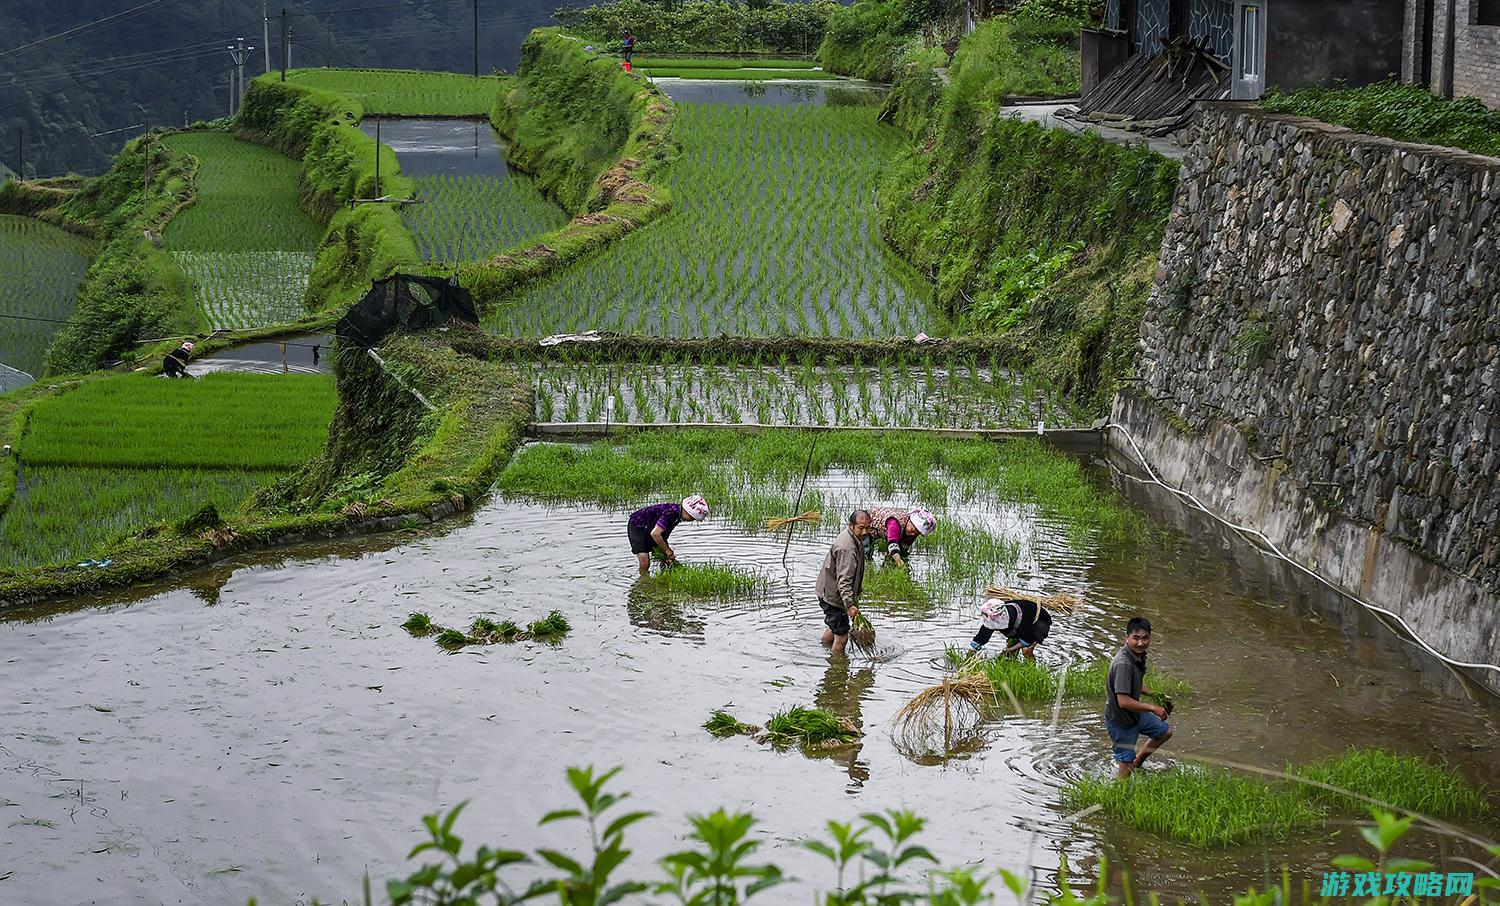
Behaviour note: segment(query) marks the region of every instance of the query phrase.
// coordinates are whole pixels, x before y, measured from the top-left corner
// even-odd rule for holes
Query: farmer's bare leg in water
[[[1156,738],[1148,738],[1137,754],[1134,762],[1130,764],[1120,764],[1117,776],[1121,778],[1128,776],[1130,772],[1142,766],[1148,757],[1171,738],[1173,732],[1169,730]]]

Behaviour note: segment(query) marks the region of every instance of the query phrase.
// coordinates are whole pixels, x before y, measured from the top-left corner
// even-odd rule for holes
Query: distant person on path
[[[1141,766],[1152,753],[1171,738],[1172,732],[1165,719],[1168,713],[1165,708],[1140,701],[1142,696],[1151,692],[1143,685],[1152,630],[1149,621],[1142,617],[1134,617],[1128,622],[1123,646],[1111,663],[1107,674],[1106,691],[1105,723],[1114,747],[1114,758],[1118,765],[1117,777],[1122,779]],[[1137,754],[1136,747],[1140,735],[1144,735],[1149,739]]]
[[[1020,652],[1030,659],[1035,660],[1034,648],[1048,637],[1052,621],[1051,612],[1036,602],[1017,598],[1008,600],[987,600],[980,608],[981,626],[969,645],[971,651],[978,653],[988,642],[996,631],[1012,643],[1001,652],[1001,656]]]
[[[645,507],[632,513],[627,524],[627,532],[632,552],[637,554],[640,576],[648,575],[652,551],[660,549],[668,564],[676,562],[675,550],[668,543],[669,535],[682,520],[701,521],[709,516],[709,507],[704,497],[696,494],[683,499],[680,503],[661,503]]]
[[[936,527],[937,519],[931,512],[920,506],[907,510],[888,508],[875,508],[871,510],[872,525],[884,535],[886,561],[905,568],[913,546],[918,538],[928,534]],[[873,531],[862,541],[866,559],[874,559],[875,532]]]
[[[164,357],[163,362],[163,373],[167,378],[193,377],[186,371],[186,366],[190,359],[195,344],[190,341],[184,341],[179,347]]]
[[[623,35],[622,47],[624,63],[623,67],[627,72],[631,70],[632,58],[635,47],[636,39],[631,31],[626,30]]]
[[[871,513],[862,509],[853,511],[849,517],[848,528],[837,536],[826,555],[816,582],[816,593],[824,614],[825,629],[822,636],[822,645],[829,646],[837,655],[845,650],[851,626],[851,618],[858,615],[857,603],[861,594],[865,564],[864,541],[871,531]]]

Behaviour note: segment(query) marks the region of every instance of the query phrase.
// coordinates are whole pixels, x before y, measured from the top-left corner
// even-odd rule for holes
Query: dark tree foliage
[[[245,65],[247,79],[263,71],[260,6],[252,0],[197,0],[168,3],[34,48],[15,50],[29,43],[140,5],[145,0],[6,0],[0,4],[0,162],[15,167],[17,131],[24,128],[27,175],[52,175],[65,172],[102,173],[125,140],[149,127],[222,117],[228,110],[229,43],[238,35],[257,48]],[[279,66],[279,12],[285,5],[293,28],[293,65],[405,67],[468,72],[473,66],[473,0],[270,0],[273,66]],[[532,28],[550,24],[555,0],[481,0],[480,69],[514,71],[522,41]]]

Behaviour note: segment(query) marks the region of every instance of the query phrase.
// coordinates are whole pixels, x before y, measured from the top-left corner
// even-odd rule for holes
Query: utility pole
[[[234,96],[235,68],[231,67],[228,71],[228,87],[229,102],[228,116],[233,117],[235,113]]]
[[[271,66],[271,61],[269,37],[269,28],[267,4],[268,0],[263,0],[263,37],[264,59],[265,66],[264,72],[269,73]]]
[[[331,26],[329,21],[326,17],[323,23],[325,32],[324,51],[324,68],[331,68]]]
[[[287,61],[287,55],[286,51],[288,38],[287,10],[284,6],[281,10],[281,45],[282,49],[281,58],[281,70],[280,74],[282,83],[286,81]]]
[[[375,139],[376,140],[374,178],[375,184],[374,197],[377,199],[381,197],[380,188],[380,164],[381,120],[379,116],[375,116]]]
[[[238,72],[238,94],[236,98],[232,83],[231,90],[231,115],[239,109],[243,102],[244,92],[243,78],[244,74],[244,65],[249,51],[253,51],[253,46],[247,46],[242,37],[237,37],[235,44],[227,46]]]
[[[473,0],[473,73],[476,80],[479,76],[479,0]]]
[[[285,65],[288,69],[292,67],[292,59],[293,31],[289,23],[287,28],[286,43],[285,47],[286,61]]]
[[[15,177],[16,181],[19,182],[24,179],[24,127],[18,128],[16,149],[17,147],[17,165]]]

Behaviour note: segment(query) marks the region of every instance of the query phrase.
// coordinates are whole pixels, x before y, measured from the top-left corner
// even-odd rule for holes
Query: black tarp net
[[[471,295],[466,289],[444,278],[396,274],[375,282],[362,300],[351,307],[336,325],[337,340],[344,347],[372,348],[395,329],[417,330],[445,324],[452,320],[478,325],[478,315]]]

